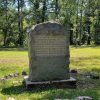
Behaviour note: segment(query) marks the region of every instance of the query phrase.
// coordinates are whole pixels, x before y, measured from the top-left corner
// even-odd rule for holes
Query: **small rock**
[[[4,76],[5,79],[9,79],[9,76]]]
[[[76,100],[93,100],[91,97],[87,96],[80,96],[75,99]]]
[[[83,76],[88,76],[92,73],[89,72],[87,72],[83,74],[85,75]]]
[[[92,79],[99,79],[99,76],[95,74],[91,74],[90,77]]]
[[[90,78],[89,74],[88,76],[85,77]]]
[[[24,71],[23,70],[22,75],[26,75],[28,74]]]
[[[71,73],[78,73],[76,69],[75,71],[74,69],[69,72]]]
[[[19,75],[19,73],[15,73],[14,76],[14,77],[18,77]]]
[[[14,74],[9,74],[9,77],[14,77]]]
[[[5,81],[7,79],[3,78],[0,78],[0,81]]]

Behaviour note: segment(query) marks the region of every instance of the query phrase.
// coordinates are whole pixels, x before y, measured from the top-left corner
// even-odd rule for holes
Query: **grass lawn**
[[[12,97],[16,99],[14,100],[46,100],[63,99],[74,99],[75,97],[83,95],[90,96],[94,99],[92,100],[98,100],[99,97],[100,99],[100,79],[98,80],[93,80],[93,79],[89,81],[89,79],[85,80],[82,78],[76,77],[77,79],[82,81],[86,86],[83,85],[83,88],[81,85],[79,88],[75,89],[53,89],[55,88],[49,89],[44,89],[42,90],[38,88],[31,90],[26,90],[26,89],[22,84],[23,78],[21,75],[18,77],[9,79],[5,81],[0,82],[0,100],[5,100],[9,97]],[[82,73],[89,72],[95,72],[99,74],[100,76],[100,47],[70,47],[70,68],[73,69],[77,69],[78,71]],[[5,77],[3,76],[7,75],[11,73],[15,73],[17,72],[21,74],[22,71],[27,71],[28,73],[28,55],[27,50],[12,48],[14,49],[8,48],[10,49],[0,49],[0,78]],[[14,83],[16,81],[19,83]],[[94,84],[96,85],[91,85]],[[85,83],[86,81],[86,85]],[[90,84],[91,83],[93,84]]]

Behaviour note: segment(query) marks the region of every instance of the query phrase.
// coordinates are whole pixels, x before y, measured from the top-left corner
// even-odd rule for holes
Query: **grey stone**
[[[76,100],[93,100],[91,97],[87,96],[80,96],[75,99]]]
[[[16,73],[15,72],[14,77],[17,77],[21,74],[17,73]]]
[[[5,81],[7,79],[3,78],[0,78],[0,81]]]
[[[49,81],[45,81],[33,82],[28,79],[28,76],[26,76],[24,77],[25,81],[26,85],[25,83],[27,89],[34,87],[42,88],[45,87],[46,88],[47,87],[51,88],[49,87],[62,88],[76,88],[76,79],[75,79],[71,77],[69,78],[71,79],[61,80],[57,80]]]
[[[84,76],[86,76],[88,78],[95,79],[99,79],[100,78],[98,74],[96,73],[85,73]]]
[[[90,78],[93,79],[99,79],[99,75],[92,73],[94,74],[90,74]]]
[[[10,74],[7,76],[11,77],[14,77],[14,74]]]
[[[87,75],[89,76],[85,76],[88,78],[90,78],[90,75]]]
[[[33,27],[32,28],[29,33],[29,80],[32,81],[40,81],[57,80],[61,80],[68,79],[70,78],[69,71],[69,62],[70,64],[69,55],[70,57],[69,48],[69,31],[64,28],[61,24],[54,22],[46,22],[37,25]]]

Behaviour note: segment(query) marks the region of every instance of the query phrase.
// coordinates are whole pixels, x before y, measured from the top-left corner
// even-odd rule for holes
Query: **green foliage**
[[[53,20],[59,22],[67,28],[69,28],[70,31],[71,29],[71,41],[73,44],[73,39],[74,37],[80,40],[80,44],[84,39],[84,35],[89,35],[91,36],[91,40],[96,44],[100,44],[97,34],[100,34],[100,32],[97,31],[100,30],[100,12],[99,8],[100,4],[99,0],[0,0],[0,35],[1,33],[4,39],[1,41],[0,41],[2,45],[7,46],[11,46],[12,43],[15,46],[23,46],[25,41],[26,41],[27,34],[26,32],[27,28],[31,27],[36,24],[46,21]],[[88,39],[84,40],[87,41],[88,41]]]

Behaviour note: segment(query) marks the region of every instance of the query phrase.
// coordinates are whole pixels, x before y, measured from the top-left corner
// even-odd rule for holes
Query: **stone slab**
[[[29,76],[25,76],[24,79],[25,84],[27,89],[33,88],[37,87],[35,88],[44,88],[48,87],[61,88],[76,88],[76,79],[75,79],[71,77],[69,78],[71,79],[61,80],[57,80],[49,81],[45,81],[35,82],[37,81],[31,82],[28,77]]]
[[[70,78],[69,71],[70,58],[69,43],[69,39],[70,35],[68,29],[69,28],[64,28],[60,23],[54,22],[46,22],[38,24],[31,28],[30,32],[29,33],[29,80],[34,82],[35,81],[39,82],[40,81],[46,81],[51,80],[49,81],[56,80],[61,80],[68,79]]]

